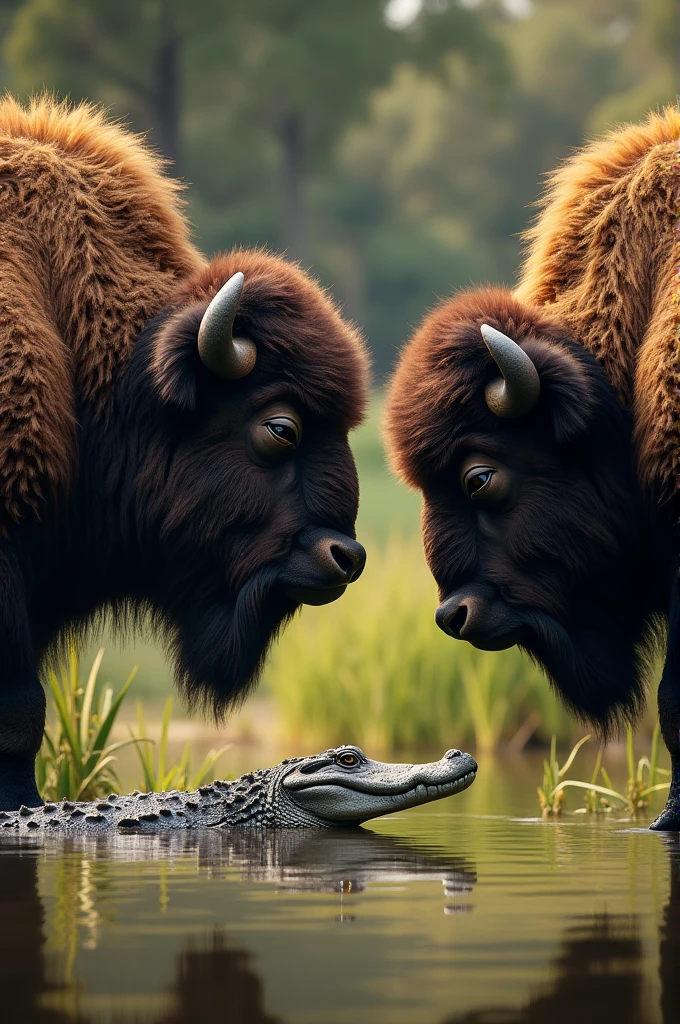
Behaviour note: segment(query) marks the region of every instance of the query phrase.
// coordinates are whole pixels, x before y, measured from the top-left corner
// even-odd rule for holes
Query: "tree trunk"
[[[179,129],[180,109],[180,70],[179,66],[180,44],[178,33],[173,25],[168,25],[167,33],[156,54],[153,79],[154,107],[154,135],[157,146],[166,158],[172,161],[171,173],[178,177],[181,173]]]
[[[305,196],[304,125],[301,115],[289,112],[282,117],[279,126],[279,136],[282,153],[281,181],[283,214],[282,218],[284,246],[288,255],[293,259],[304,261],[306,251],[307,233]]]

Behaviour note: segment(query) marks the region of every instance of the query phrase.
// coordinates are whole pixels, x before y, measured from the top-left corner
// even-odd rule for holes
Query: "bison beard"
[[[211,712],[216,719],[221,720],[227,710],[242,703],[257,683],[269,649],[281,630],[294,614],[298,606],[277,592],[277,569],[267,566],[252,575],[241,588],[233,602],[207,605],[198,610],[194,604],[176,612],[174,625],[167,627],[177,683],[190,705]]]
[[[609,739],[623,723],[634,722],[644,708],[646,684],[656,653],[662,646],[663,625],[653,617],[650,619],[624,599],[604,611],[602,605],[581,608],[585,616],[591,615],[596,625],[570,633],[554,619],[534,610],[524,616],[531,637],[518,645],[544,670],[551,684],[578,718],[594,726],[603,739]]]

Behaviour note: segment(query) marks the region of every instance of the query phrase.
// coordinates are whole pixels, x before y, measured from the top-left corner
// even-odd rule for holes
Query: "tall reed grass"
[[[437,601],[436,588],[424,560],[419,540],[393,537],[382,547],[370,546],[366,571],[338,602],[321,608],[307,608],[283,635],[272,656],[265,679],[277,701],[287,741],[321,745],[353,740],[372,750],[411,749],[472,743],[478,752],[488,752],[507,742],[521,747],[534,732],[546,743],[554,733],[562,743],[570,738],[572,725],[537,669],[515,649],[496,653],[482,652],[448,638],[435,627],[433,616]]]
[[[140,790],[149,792],[172,788],[193,789],[213,780],[215,766],[227,747],[210,751],[196,772],[191,771],[191,743],[186,744],[178,763],[169,763],[167,754],[172,712],[172,698],[166,701],[157,753],[154,758],[155,742],[147,734],[141,703],[137,702],[137,734],[130,729],[130,738],[110,743],[109,739],[136,673],[135,668],[115,696],[112,687],[99,685],[98,678],[105,650],[99,649],[86,679],[82,680],[76,651],[71,649],[64,664],[47,671],[45,681],[47,715],[42,745],[36,760],[36,779],[39,791],[45,800],[92,800],[121,788],[115,768],[118,751],[130,745],[136,748],[141,770]]]

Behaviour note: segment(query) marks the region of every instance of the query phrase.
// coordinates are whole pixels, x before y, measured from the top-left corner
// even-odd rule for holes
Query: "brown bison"
[[[0,104],[0,567],[0,809],[38,803],[32,764],[43,732],[45,702],[37,671],[45,656],[107,610],[119,626],[134,625],[147,615],[169,644],[179,685],[193,702],[208,703],[219,713],[254,682],[271,639],[301,603],[321,604],[339,597],[364,566],[365,550],[353,539],[359,489],[347,432],[360,421],[365,401],[367,369],[361,341],[320,288],[298,268],[262,251],[235,251],[206,263],[190,242],[174,182],[162,174],[158,161],[142,143],[85,106],[73,110],[42,98],[27,110],[8,98]]]
[[[405,480],[422,491],[425,556],[441,591],[436,623],[447,633],[483,649],[503,649],[517,643],[532,655],[570,707],[606,734],[617,722],[634,719],[643,704],[645,676],[655,649],[668,630],[667,658],[659,693],[660,722],[675,772],[667,806],[654,828],[680,829],[680,606],[678,602],[678,524],[680,490],[680,112],[670,109],[641,126],[627,127],[584,149],[554,174],[539,218],[529,234],[529,251],[518,290],[484,289],[453,297],[429,315],[403,352],[392,386],[386,425],[394,463]]]

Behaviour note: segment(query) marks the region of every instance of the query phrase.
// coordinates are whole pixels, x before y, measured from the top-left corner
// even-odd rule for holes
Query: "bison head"
[[[119,394],[116,418],[121,425],[120,453],[108,453],[107,464],[119,466],[107,485],[114,501],[128,502],[124,524],[134,541],[124,547],[139,559],[132,596],[124,595],[129,607],[149,609],[154,623],[168,634],[180,686],[197,701],[208,699],[219,713],[255,680],[268,646],[282,625],[302,603],[323,604],[336,599],[362,571],[366,552],[354,538],[359,488],[347,432],[361,420],[366,396],[367,364],[358,332],[343,321],[328,297],[306,274],[282,260],[258,251],[239,251],[214,259],[203,272],[180,287],[170,306],[143,329]]]
[[[631,422],[597,360],[543,312],[527,307],[502,290],[482,290],[442,304],[425,321],[403,353],[391,388],[386,429],[393,462],[405,480],[423,493],[423,532],[427,560],[439,587],[441,601],[435,620],[446,633],[482,649],[501,650],[517,643],[538,661],[569,706],[607,731],[619,717],[633,717],[641,706],[650,645],[658,631],[657,609],[661,606],[656,547],[635,473]]]

